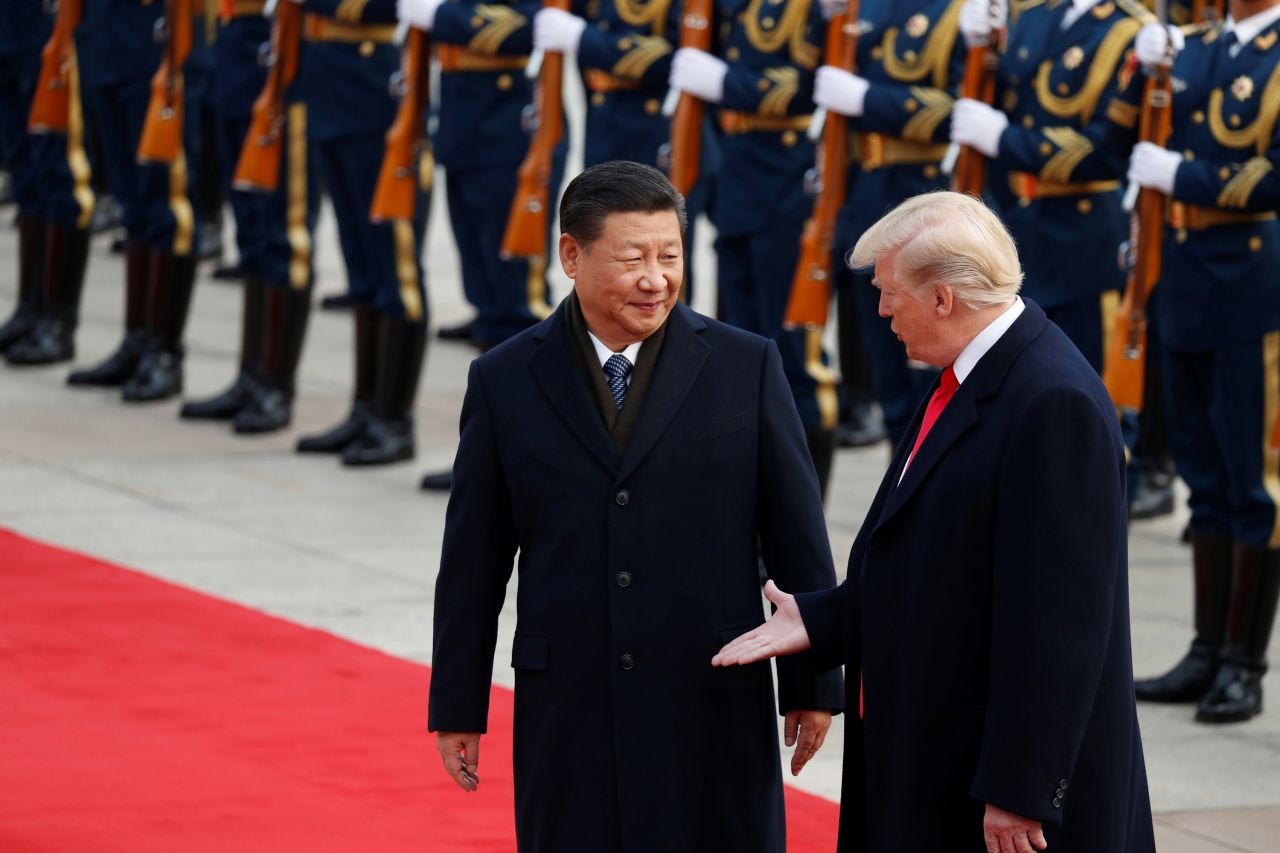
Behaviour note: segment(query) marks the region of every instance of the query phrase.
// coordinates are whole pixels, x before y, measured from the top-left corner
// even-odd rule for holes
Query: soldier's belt
[[[1244,213],[1177,202],[1172,202],[1168,209],[1168,222],[1171,227],[1184,230],[1201,230],[1218,226],[1249,224],[1274,220],[1277,216],[1276,212]]]
[[[1117,180],[1081,182],[1057,182],[1041,180],[1035,175],[1023,172],[1010,172],[1009,177],[1009,186],[1014,195],[1022,201],[1027,202],[1043,198],[1064,197],[1098,194],[1118,189],[1119,184]]]
[[[642,89],[643,85],[640,81],[619,77],[597,69],[588,69],[585,74],[586,86],[591,93],[605,93],[617,91],[629,91]]]
[[[459,45],[445,44],[437,44],[436,49],[441,71],[446,73],[461,72],[511,71],[524,69],[528,62],[528,56],[498,56],[482,54]]]
[[[240,17],[251,16],[263,16],[266,4],[265,0],[219,0],[218,7],[219,18],[224,22]]]
[[[811,115],[776,116],[748,113],[731,110],[721,110],[719,119],[721,128],[725,133],[734,135],[752,132],[767,132],[780,133],[788,131],[799,132],[807,131],[812,119]]]
[[[338,22],[325,17],[313,14],[309,14],[304,17],[303,34],[304,39],[315,42],[368,42],[389,44],[394,41],[396,26],[392,24],[350,24]]]
[[[863,170],[870,171],[884,166],[939,163],[946,157],[948,145],[916,142],[879,133],[861,133],[856,136],[854,147]]]

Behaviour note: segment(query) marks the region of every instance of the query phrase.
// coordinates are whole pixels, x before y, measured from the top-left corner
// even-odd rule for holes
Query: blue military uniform
[[[1003,109],[1011,122],[1000,139],[1000,150],[988,173],[990,202],[1001,214],[1019,246],[1026,275],[1023,292],[1036,301],[1077,346],[1096,370],[1102,371],[1104,329],[1112,320],[1126,276],[1117,260],[1120,245],[1127,235],[1127,216],[1121,208],[1120,180],[1126,160],[1094,142],[1105,130],[1105,109],[1118,89],[1125,87],[1136,69],[1127,61],[1136,32],[1153,17],[1135,0],[1101,0],[1065,27],[1064,17],[1072,8],[1072,0],[1029,0],[1016,6],[1000,65],[996,106]],[[1091,258],[1090,275],[1080,275],[1080,258]]]
[[[305,335],[313,276],[313,232],[319,204],[318,169],[314,149],[307,137],[307,105],[296,97],[286,97],[280,148],[279,184],[273,193],[250,191],[229,185],[250,129],[253,106],[268,77],[262,53],[270,47],[272,23],[262,16],[265,4],[262,0],[222,0],[219,11],[220,23],[214,50],[215,66],[211,91],[222,174],[236,222],[239,266],[245,280],[239,374],[230,388],[210,399],[185,403],[181,411],[183,418],[231,420],[237,433],[260,433],[282,428],[290,421],[296,371]]]
[[[902,437],[918,404],[932,382],[933,372],[909,366],[904,347],[878,313],[879,291],[870,284],[870,272],[848,270],[844,258],[863,233],[888,210],[914,195],[950,186],[939,167],[946,153],[950,130],[950,112],[963,71],[965,48],[956,28],[961,0],[934,0],[924,3],[895,0],[868,0],[859,7],[859,36],[856,72],[869,82],[862,116],[852,121],[852,157],[847,198],[839,220],[832,267],[837,288],[853,292],[868,358],[872,392],[882,408],[887,435],[895,445]]]
[[[441,66],[440,101],[433,149],[446,174],[446,192],[452,228],[459,252],[464,293],[477,312],[470,337],[485,350],[550,314],[545,264],[500,257],[500,250],[516,187],[517,170],[529,147],[530,135],[523,118],[533,101],[534,85],[524,73],[532,43],[532,17],[541,5],[533,1],[507,4],[450,0],[437,9],[433,31]],[[552,198],[558,196],[567,145],[563,142],[553,163]]]
[[[1268,446],[1280,412],[1280,290],[1275,284],[1280,261],[1280,174],[1280,130],[1276,109],[1280,102],[1280,22],[1271,10],[1271,20],[1245,43],[1220,23],[1186,29],[1187,44],[1172,67],[1172,134],[1164,147],[1182,153],[1171,195],[1155,309],[1163,340],[1165,384],[1176,468],[1189,487],[1196,595],[1196,639],[1189,654],[1170,674],[1138,684],[1139,698],[1166,701],[1199,701],[1198,719],[1219,723],[1246,719],[1260,711],[1266,651],[1280,590],[1280,456]],[[1131,142],[1138,119],[1140,85],[1134,84],[1107,108],[1114,139]]]
[[[202,3],[191,2],[192,51],[182,69],[183,121],[179,154],[173,163],[139,163],[138,147],[150,100],[152,78],[161,63],[164,50],[163,18],[166,4],[153,0],[85,0],[83,20],[76,34],[84,93],[90,120],[97,130],[110,192],[120,205],[126,233],[126,290],[125,337],[118,350],[97,367],[71,374],[68,381],[75,385],[122,385],[125,401],[144,401],[168,398],[180,392],[182,383],[183,335],[195,277],[195,236],[199,228],[198,211],[191,198],[195,167],[200,159],[202,106],[208,79],[210,29]]]
[[[420,256],[433,169],[429,152],[420,164],[419,191],[413,219],[373,223],[369,214],[385,149],[385,136],[395,117],[398,105],[389,84],[400,65],[401,52],[394,42],[396,15],[395,0],[304,0],[304,40],[295,92],[307,102],[307,136],[316,146],[325,185],[333,204],[355,317],[353,408],[348,417],[331,431],[299,441],[299,452],[339,453],[348,465],[380,464],[413,458],[414,450],[412,407],[425,352],[428,308]]]

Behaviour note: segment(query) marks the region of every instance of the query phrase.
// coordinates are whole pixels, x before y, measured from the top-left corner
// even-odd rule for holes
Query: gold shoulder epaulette
[[[1115,0],[1117,7],[1126,14],[1133,18],[1142,21],[1144,24],[1149,23],[1157,22],[1158,18],[1138,0]]]

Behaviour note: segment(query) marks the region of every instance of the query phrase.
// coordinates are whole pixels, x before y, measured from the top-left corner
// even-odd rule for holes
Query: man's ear
[[[939,319],[944,319],[950,316],[953,310],[955,301],[955,294],[953,288],[949,285],[941,285],[934,288],[935,304],[935,312]]]
[[[564,233],[559,237],[558,251],[562,267],[567,277],[571,279],[575,279],[583,251],[581,244],[571,235]]]

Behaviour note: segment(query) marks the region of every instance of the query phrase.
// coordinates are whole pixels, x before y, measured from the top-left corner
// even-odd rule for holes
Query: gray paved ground
[[[64,367],[0,371],[0,525],[214,594],[417,661],[430,661],[433,583],[439,554],[445,499],[416,492],[417,474],[449,464],[455,446],[457,414],[471,352],[458,345],[432,345],[417,407],[419,458],[414,464],[367,471],[344,470],[330,459],[297,457],[291,450],[298,433],[327,426],[345,414],[349,390],[349,320],[345,315],[316,312],[306,345],[294,429],[268,437],[234,438],[225,426],[179,423],[176,402],[125,407],[112,392],[66,389]],[[1214,729],[1192,723],[1190,707],[1142,708],[1141,717],[1161,851],[1280,851],[1280,683],[1271,677],[1272,709],[1249,724]],[[1154,673],[1174,661],[1188,640],[1190,589],[1187,551],[1176,542],[1186,512],[1135,527],[1130,540],[1135,659],[1140,674]],[[188,334],[187,387],[192,396],[218,391],[232,378],[238,341],[240,288],[201,278]],[[119,339],[122,307],[122,263],[100,238],[94,247],[78,345],[78,365],[88,364],[107,354]],[[888,458],[883,448],[840,452],[828,512],[832,546],[842,575],[845,557]],[[437,197],[427,251],[435,323],[453,323],[466,317],[446,218]],[[837,799],[841,724],[837,723],[827,747],[799,780],[800,787]],[[327,210],[318,236],[321,294],[341,289],[343,282],[332,218]],[[15,234],[0,227],[0,311],[7,315],[14,299]],[[514,619],[508,606],[493,678],[511,684],[507,653]],[[704,287],[695,304],[705,311],[712,295]],[[713,280],[703,251],[701,282]]]

